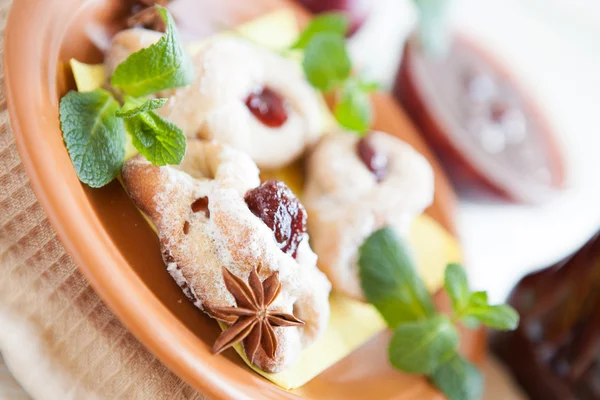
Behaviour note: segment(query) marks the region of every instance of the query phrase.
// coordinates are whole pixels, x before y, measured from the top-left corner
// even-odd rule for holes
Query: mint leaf
[[[373,112],[369,95],[356,83],[352,81],[348,81],[341,94],[341,98],[334,107],[334,114],[336,119],[340,125],[350,130],[362,133],[366,132],[370,127],[372,122]]]
[[[133,107],[124,108],[116,113],[116,116],[122,118],[128,118],[136,116],[142,113],[154,110],[162,107],[169,100],[166,98],[161,98],[157,99],[150,99],[145,102],[139,106]],[[132,100],[126,100],[126,104],[132,102]]]
[[[359,88],[366,92],[371,92],[376,91],[381,89],[381,85],[379,83],[359,80]]]
[[[167,25],[166,32],[158,42],[131,55],[122,63],[118,65],[111,78],[111,84],[128,94],[137,97],[145,96],[159,91],[188,85],[194,80],[194,69],[189,56],[185,51],[181,43],[174,21],[165,8],[156,5],[159,13]]]
[[[125,118],[125,125],[127,130],[132,136],[132,142],[136,149],[149,161],[153,164],[161,166],[168,165],[176,165],[180,164],[185,154],[186,148],[186,138],[182,130],[174,124],[160,116],[153,111],[147,111]]]
[[[452,302],[454,311],[457,312],[466,307],[469,301],[470,295],[470,291],[466,274],[463,268],[457,264],[448,264],[445,271],[444,287]]]
[[[102,89],[97,89],[93,91],[82,93],[71,91],[60,100],[60,124],[67,150],[80,180],[91,187],[97,188],[106,185],[120,173],[125,155],[125,132],[123,121],[114,115],[119,108],[119,104],[110,93]]]
[[[389,347],[389,358],[392,365],[399,370],[414,374],[429,374],[456,352],[459,341],[458,331],[448,318],[440,315],[429,319],[402,324],[397,327],[392,337]]]
[[[481,398],[483,393],[483,377],[474,365],[464,359],[457,353],[446,362],[436,369],[430,377],[435,386],[450,400],[476,400]]]
[[[313,37],[318,33],[327,32],[336,34],[341,37],[345,36],[349,28],[349,22],[347,17],[341,13],[330,12],[321,14],[313,18],[301,34],[296,43],[291,47],[295,49],[304,49]]]
[[[469,301],[469,306],[475,306],[473,307],[481,306],[485,306],[489,305],[488,302],[488,297],[487,292],[483,291],[478,291],[471,294],[468,303]]]
[[[307,45],[305,49],[303,64],[304,71],[309,82],[315,87],[323,91],[328,91],[340,85],[349,77],[351,70],[351,64],[344,38],[337,34],[329,32],[325,32],[314,35]]]
[[[393,229],[388,226],[375,232],[364,242],[359,251],[359,275],[363,291],[367,300],[375,306],[391,328],[396,328],[398,324],[426,319],[435,315],[435,309],[431,298],[422,280],[417,272],[407,244],[397,236]]]
[[[507,331],[517,329],[519,322],[519,315],[510,305],[496,305],[492,306],[482,306],[474,308],[469,308],[467,314],[468,316],[476,319],[485,325],[493,329]]]

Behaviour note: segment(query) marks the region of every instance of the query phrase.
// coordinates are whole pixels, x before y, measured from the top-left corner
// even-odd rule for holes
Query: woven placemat
[[[37,400],[98,399],[206,399],[169,371],[130,334],[102,302],[79,272],[54,232],[33,192],[17,151],[7,112],[3,81],[4,75],[0,65],[0,350],[4,360],[0,356],[0,399],[20,400],[33,398]],[[506,377],[494,363],[488,363],[485,368],[488,381],[486,399],[518,399],[507,382]],[[4,37],[5,24],[12,0],[0,0],[0,38]],[[0,45],[0,60],[3,56],[3,39]]]

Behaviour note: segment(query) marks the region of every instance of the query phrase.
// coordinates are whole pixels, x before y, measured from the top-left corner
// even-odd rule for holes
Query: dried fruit
[[[270,180],[258,187],[247,192],[245,198],[246,203],[253,214],[260,218],[274,233],[275,240],[281,250],[295,258],[298,247],[303,238],[303,235],[306,231],[306,211],[292,191],[282,181]]]

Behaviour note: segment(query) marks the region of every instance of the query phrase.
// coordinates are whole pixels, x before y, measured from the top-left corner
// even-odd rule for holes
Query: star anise
[[[151,29],[156,31],[163,32],[166,30],[166,25],[154,5],[159,5],[164,7],[168,4],[170,0],[138,0],[132,8],[132,16],[127,21],[128,27],[143,26],[144,28]]]
[[[244,341],[245,353],[253,364],[259,346],[263,349],[268,357],[274,358],[278,345],[276,336],[273,327],[279,327],[302,326],[304,322],[289,314],[272,311],[269,307],[277,297],[281,290],[278,272],[274,273],[261,283],[256,267],[251,271],[247,284],[223,266],[223,276],[226,287],[236,301],[237,307],[205,307],[206,311],[214,318],[230,324],[229,328],[220,335],[215,342],[212,351],[217,354],[240,342]]]

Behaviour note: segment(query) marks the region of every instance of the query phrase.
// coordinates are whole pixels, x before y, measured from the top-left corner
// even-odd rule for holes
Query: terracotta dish
[[[212,398],[256,399],[261,398],[281,399],[302,397],[326,399],[374,398],[378,399],[395,398],[426,399],[443,398],[424,379],[399,373],[388,366],[386,349],[389,335],[383,333],[297,391],[287,393],[251,371],[232,350],[214,357],[209,350],[219,332],[217,324],[197,310],[190,302],[182,301],[181,291],[165,270],[160,254],[157,237],[116,181],[101,189],[90,189],[79,182],[63,143],[58,120],[58,103],[61,96],[73,86],[67,66],[71,56],[88,63],[100,61],[100,53],[89,39],[89,35],[114,32],[120,25],[129,5],[125,1],[43,0],[15,0],[6,31],[5,85],[11,120],[20,153],[36,194],[64,245],[99,295],[136,337],[166,365],[183,379]],[[397,104],[387,94],[375,97],[377,120],[375,128],[393,133],[410,143],[429,158],[436,170],[436,200],[428,213],[451,231],[454,195],[442,171]],[[193,4],[211,9],[218,14],[212,22],[222,28],[224,22],[236,24],[281,7],[294,7],[303,22],[308,17],[295,6],[276,0],[253,1],[250,8],[235,0],[215,2],[211,0],[195,0]],[[472,360],[480,361],[485,353],[485,337],[480,331],[463,338],[465,352]],[[209,13],[199,14],[196,23],[212,27]]]

